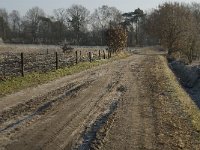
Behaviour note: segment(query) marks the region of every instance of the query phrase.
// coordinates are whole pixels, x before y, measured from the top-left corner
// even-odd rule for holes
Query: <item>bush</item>
[[[107,38],[107,43],[108,49],[112,52],[118,52],[124,50],[124,49],[127,45],[127,36],[128,38],[126,30],[120,26],[116,26],[118,27],[113,27],[107,30],[107,34],[106,32]]]

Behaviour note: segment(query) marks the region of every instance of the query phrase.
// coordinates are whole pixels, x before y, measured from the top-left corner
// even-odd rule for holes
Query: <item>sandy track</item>
[[[148,65],[147,62],[151,56],[145,55],[134,55],[126,59],[104,65],[76,75],[63,78],[58,80],[38,87],[38,93],[36,88],[33,89],[33,98],[23,92],[10,95],[0,101],[0,107],[5,108],[1,110],[0,135],[0,149],[17,150],[35,150],[42,149],[46,150],[65,149],[103,149],[107,150],[152,149],[163,149],[159,142],[159,136],[162,131],[158,130],[161,126],[160,122],[158,118],[163,116],[159,109],[155,109],[154,100],[157,98],[152,96],[155,91],[149,89],[149,83],[147,73],[148,68],[151,64]],[[199,148],[200,144],[189,137],[187,143],[191,143],[195,144],[194,149]],[[173,145],[166,142],[167,149],[178,149]],[[191,132],[195,130],[191,125],[186,126]],[[18,98],[17,94],[21,96],[20,99],[16,100]],[[153,65],[154,61],[149,61]],[[177,118],[179,118],[179,113],[177,113]],[[19,122],[16,120],[22,120]],[[6,105],[3,103],[5,101]]]
[[[127,60],[121,60],[123,61],[113,63],[109,65],[105,65],[92,70],[75,76],[68,79],[62,79],[49,84],[43,85],[38,88],[40,94],[34,91],[33,90],[33,94],[40,97],[41,93],[48,94],[47,88],[53,88],[49,85],[55,85],[55,89],[59,89],[57,86],[59,85],[61,90],[53,93],[51,96],[44,97],[28,100],[28,96],[23,92],[15,94],[8,96],[1,100],[1,103],[6,100],[6,105],[12,107],[10,108],[8,107],[2,111],[4,119],[2,119],[1,128],[5,128],[17,119],[22,118],[28,113],[29,115],[36,110],[42,104],[37,102],[42,100],[42,103],[46,103],[59,96],[62,92],[66,92],[63,87],[70,91],[73,85],[67,86],[73,82],[75,87],[76,86],[81,84],[85,85],[70,94],[65,96],[60,100],[53,102],[52,106],[43,112],[38,114],[34,116],[30,120],[26,120],[18,125],[7,129],[0,133],[5,137],[19,139],[17,140],[2,140],[3,145],[7,145],[6,148],[9,149],[41,149],[57,149],[62,148],[69,147],[74,143],[72,143],[84,129],[84,127],[97,118],[101,114],[106,110],[109,105],[114,99],[118,99],[120,95],[116,90],[120,83],[121,78],[123,78],[126,72],[125,70],[127,62]],[[15,97],[20,94],[24,98],[19,99],[20,103],[18,104],[16,103],[16,99],[8,99],[11,97]],[[25,109],[26,105],[22,104],[29,102],[30,100],[33,104],[28,105],[29,110]],[[41,90],[43,86],[44,90],[42,92]],[[72,80],[71,83],[66,81],[69,81]]]
[[[116,118],[116,120],[113,126],[107,136],[107,138],[101,149],[106,149],[104,150],[112,149],[116,149],[120,150],[121,149],[125,150],[134,149],[155,149],[155,133],[154,118],[152,110],[153,109],[146,93],[142,93],[144,88],[140,85],[138,81],[141,77],[141,67],[141,63],[137,62],[130,62],[128,69],[126,73],[126,77],[123,81],[127,88],[127,90],[123,97],[122,101],[120,101],[120,105],[117,112],[116,116],[121,116]]]

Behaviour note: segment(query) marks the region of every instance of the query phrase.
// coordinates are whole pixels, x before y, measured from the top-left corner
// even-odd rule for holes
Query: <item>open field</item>
[[[107,58],[107,52],[104,47],[74,47],[74,49],[66,53],[63,53],[63,51],[60,46],[46,45],[22,45],[6,44],[4,45],[0,45],[0,81],[5,80],[10,77],[14,77],[19,76],[23,74],[28,74],[34,72],[46,72],[54,70],[59,68],[63,68],[72,66],[76,64],[76,61],[81,62],[86,62],[90,61],[89,54],[90,51],[92,54],[92,61],[97,60],[105,58]],[[23,53],[23,58],[21,54],[21,53]],[[77,56],[76,54],[77,51]],[[23,65],[23,70],[22,68]]]
[[[21,52],[26,53],[46,53],[48,48],[48,51],[51,53],[57,52],[56,51],[58,52],[62,52],[62,50],[59,46],[49,45],[42,45],[28,44],[22,45],[24,44],[1,44],[0,47],[0,53],[23,53]]]
[[[103,149],[107,150],[140,149],[160,149],[165,150],[174,149],[189,149],[200,150],[200,113],[198,109],[191,99],[181,87],[172,72],[168,67],[166,59],[155,51],[145,49],[141,50],[127,58],[111,62],[80,73],[64,77],[37,87],[31,87],[1,98],[0,101],[0,149],[12,150],[17,149],[21,150],[26,149],[32,150],[41,149],[47,150],[64,149]]]
[[[62,51],[62,50],[61,46],[57,45],[44,45],[28,44],[0,44],[0,54],[3,53],[23,53],[21,52],[26,53],[52,53],[57,52],[61,53]],[[78,51],[82,50],[89,51],[93,50],[93,51],[101,49],[106,49],[106,47],[96,46],[92,47],[94,46],[88,46],[90,47],[84,46],[71,46],[75,49],[73,50],[78,50]]]

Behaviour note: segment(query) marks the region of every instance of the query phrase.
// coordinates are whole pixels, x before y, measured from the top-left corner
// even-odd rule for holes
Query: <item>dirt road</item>
[[[82,150],[93,149],[113,150],[152,149],[200,149],[200,139],[199,133],[194,127],[190,117],[184,110],[180,104],[181,102],[169,96],[172,91],[167,91],[161,86],[165,80],[162,75],[163,71],[153,72],[156,68],[161,69],[159,55],[152,55],[144,54],[135,54],[125,59],[117,61],[71,76],[66,77],[35,88],[30,88],[20,92],[1,98],[0,103],[0,149],[15,150],[37,150],[78,149]],[[158,79],[163,78],[162,82]]]

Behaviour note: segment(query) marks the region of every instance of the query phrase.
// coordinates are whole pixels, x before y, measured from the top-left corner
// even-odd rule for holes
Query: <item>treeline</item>
[[[180,3],[176,2],[172,3],[168,2],[158,6],[158,8],[150,12],[146,17],[146,33],[152,37],[152,39],[156,39],[160,44],[168,49],[168,55],[172,58],[177,58],[184,61],[185,62],[190,63],[196,58],[194,57],[199,57],[200,53],[200,4],[198,3],[190,3],[192,4]]]
[[[117,8],[104,5],[98,8],[92,13],[86,8],[80,5],[72,5],[70,8],[66,9],[63,8],[55,9],[52,16],[50,16],[44,12],[40,7],[34,7],[28,10],[24,16],[21,16],[19,12],[16,9],[9,13],[4,9],[0,9],[0,36],[5,42],[18,43],[33,43],[54,44],[58,44],[62,42],[66,42],[72,45],[106,45],[106,30],[111,26],[119,25],[130,26],[129,45],[137,44],[134,39],[135,36],[134,25],[137,24],[141,15],[139,17],[137,10],[129,14],[122,15],[122,14]],[[134,16],[135,20],[132,20]],[[143,13],[139,8],[139,10]]]
[[[190,4],[174,2],[168,2],[160,5],[155,9],[148,12],[145,12],[139,8],[134,10],[131,12],[123,13],[115,7],[111,7],[104,5],[96,9],[92,13],[86,8],[80,5],[73,5],[69,8],[66,9],[62,8],[54,10],[52,16],[47,15],[40,7],[34,7],[28,10],[24,16],[21,16],[19,12],[16,9],[9,13],[4,9],[0,9],[0,36],[5,42],[18,43],[31,43],[54,44],[58,44],[62,42],[65,42],[71,45],[94,45],[105,46],[107,43],[106,34],[108,29],[112,27],[119,26],[127,31],[128,40],[127,42],[127,46],[131,46],[154,45],[159,44],[167,48],[170,56],[187,59],[190,63],[196,55],[199,55],[200,39],[200,3],[190,3]]]

